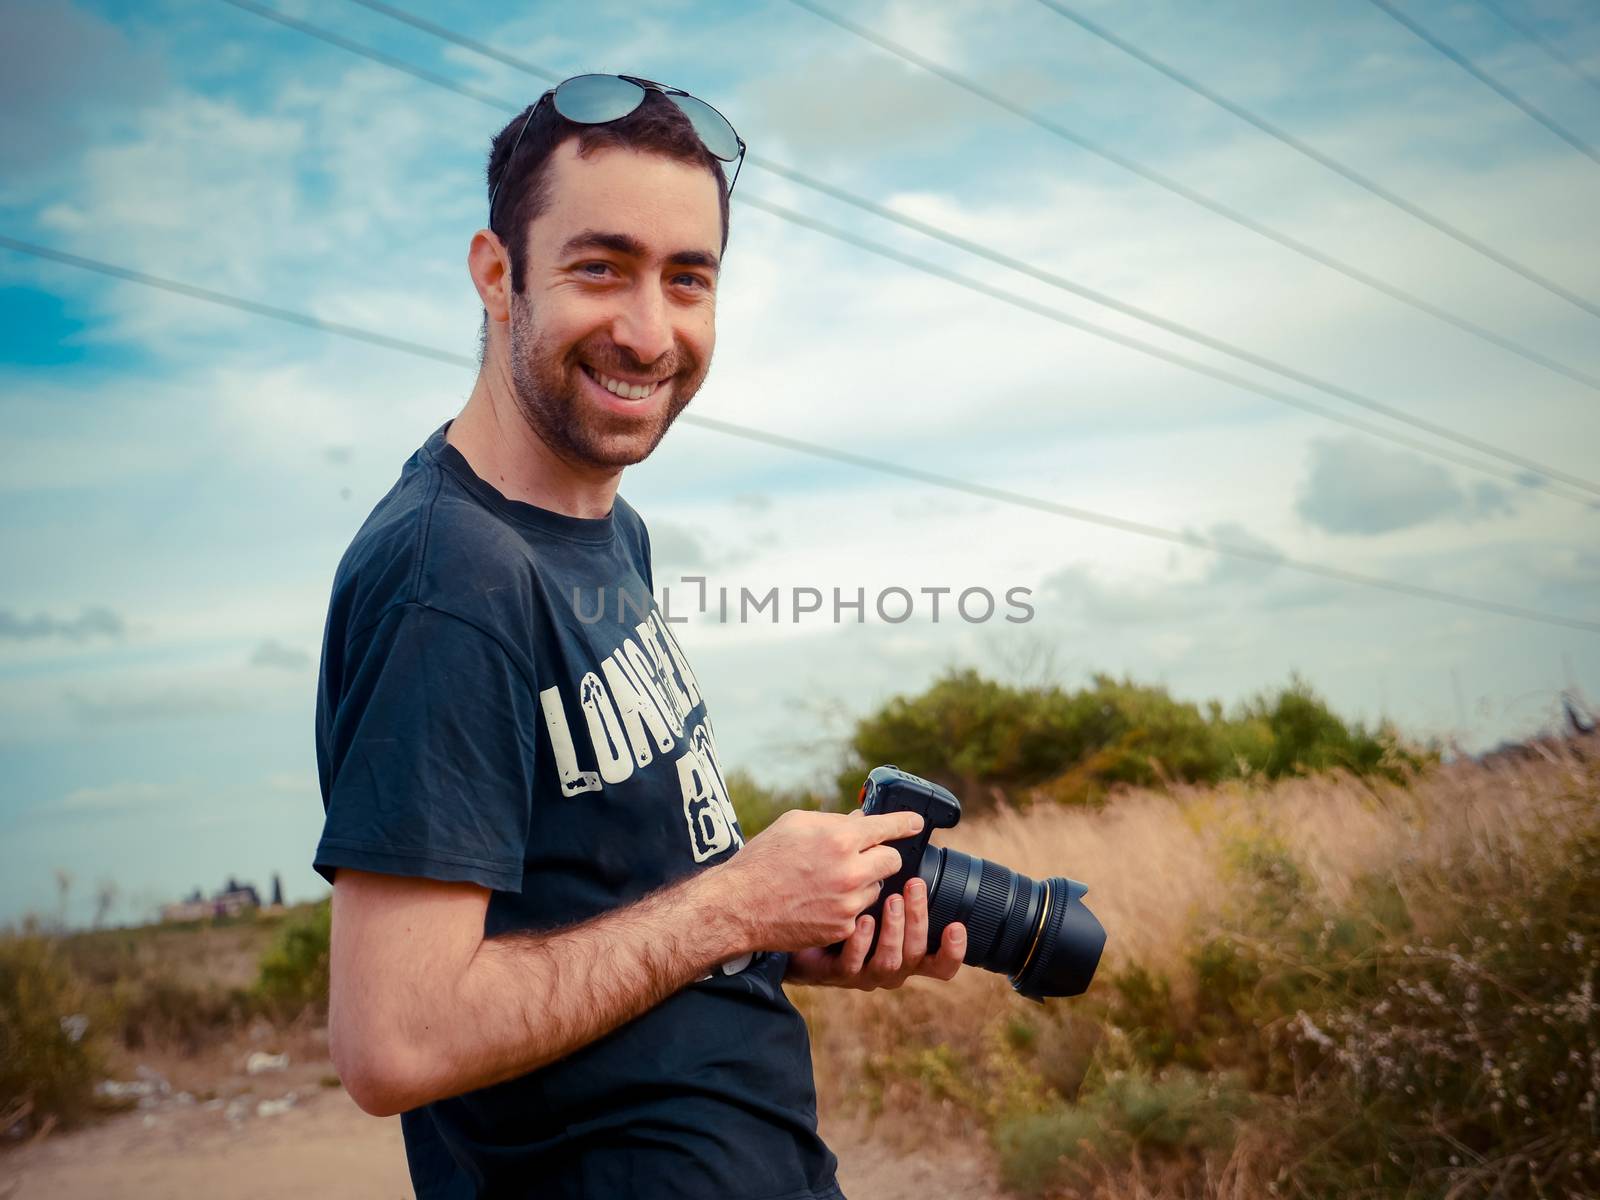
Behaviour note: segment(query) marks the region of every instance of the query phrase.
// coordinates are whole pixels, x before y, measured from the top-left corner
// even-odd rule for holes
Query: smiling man
[[[783,983],[893,988],[916,973],[949,979],[966,949],[959,924],[929,954],[926,897],[919,880],[886,903],[877,952],[867,909],[900,859],[885,842],[914,833],[920,817],[788,813],[745,845],[727,791],[704,695],[654,599],[647,529],[616,489],[623,468],[647,457],[705,380],[714,348],[717,281],[728,232],[728,186],[721,166],[744,148],[719,114],[694,98],[626,77],[580,76],[555,89],[495,137],[489,161],[490,222],[472,238],[467,264],[486,313],[480,374],[466,406],[420,447],[352,541],[333,582],[318,697],[317,746],[326,818],[314,865],[334,884],[330,1013],[331,1054],[349,1093],[372,1114],[400,1114],[417,1197],[717,1197],[772,1200],[837,1197],[836,1160],[818,1136],[808,1035]]]

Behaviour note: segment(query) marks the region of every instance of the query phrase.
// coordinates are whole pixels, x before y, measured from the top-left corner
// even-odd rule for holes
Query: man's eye
[[[608,271],[611,269],[609,264],[598,262],[584,263],[580,266],[580,270],[585,273],[593,273],[594,269],[601,271]]]
[[[693,287],[703,289],[708,286],[705,281],[701,277],[690,274],[681,274],[673,280],[680,283],[687,281],[687,283]]]

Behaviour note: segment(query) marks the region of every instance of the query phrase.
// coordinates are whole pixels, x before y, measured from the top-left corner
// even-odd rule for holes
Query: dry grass
[[[161,974],[184,986],[198,988],[245,989],[255,983],[262,951],[284,919],[283,915],[255,915],[230,921],[150,925],[76,933],[65,940],[62,946],[82,976],[101,985],[122,978]]]
[[[1088,902],[1109,931],[1105,963],[1088,996],[1037,1007],[1018,997],[1001,976],[969,968],[948,985],[918,979],[896,992],[866,994],[832,989],[794,989],[793,998],[809,1020],[823,1124],[855,1129],[888,1152],[911,1156],[959,1144],[975,1163],[1040,1167],[1032,1193],[1112,1200],[1265,1200],[1294,1151],[1284,1094],[1263,1090],[1246,1105],[1215,1059],[1175,1079],[1165,1079],[1116,1023],[1114,978],[1137,967],[1172,985],[1172,997],[1145,1010],[1148,1025],[1184,1014],[1193,1039],[1215,1036],[1194,1018],[1200,997],[1195,952],[1214,939],[1240,936],[1239,913],[1256,899],[1365,915],[1362,881],[1381,880],[1400,893],[1417,942],[1450,931],[1461,906],[1522,894],[1561,865],[1562,843],[1595,823],[1600,791],[1600,739],[1540,747],[1522,761],[1438,766],[1404,785],[1344,775],[1124,792],[1098,810],[1039,803],[1027,810],[1004,809],[940,835],[942,843],[1039,878],[1063,873],[1090,885]],[[266,1029],[201,998],[251,986],[276,921],[199,928],[108,931],[65,939],[60,948],[90,988],[123,988],[120,1062],[151,1061],[185,1088],[202,1088],[205,1062],[237,1060],[267,1034],[308,1061],[321,1055],[312,1026]],[[1113,1128],[1110,1152],[1085,1153],[1056,1176],[1057,1147],[1100,1119],[1121,1119],[1105,1102],[1121,1081],[1137,1103],[1180,1107],[1209,1087],[1220,1119],[1190,1124],[1155,1146]],[[1295,888],[1275,890],[1270,878],[1240,869],[1240,850],[1282,852],[1297,874]],[[1391,1018],[1352,1008],[1349,1022],[1324,1025],[1350,1047],[1383,1035]],[[1032,1139],[1024,1153],[1000,1154],[999,1130],[1024,1131]],[[1254,1037],[1252,1009],[1227,1034]],[[1600,1021],[1589,1043],[1600,1082]],[[1451,1012],[1431,1031],[1449,1039]],[[1420,1187],[1406,1195],[1444,1194],[1447,1188]],[[197,1031],[176,1037],[186,1013]]]
[[[1089,884],[1088,903],[1110,934],[1099,978],[1085,999],[1053,1002],[1045,1012],[1015,995],[1002,977],[969,968],[948,986],[916,979],[898,992],[866,994],[828,989],[797,989],[793,995],[811,1025],[820,1103],[825,1114],[867,1120],[877,1138],[904,1148],[938,1139],[982,1137],[1003,1119],[1071,1099],[1105,1040],[1119,1036],[1105,1021],[1108,979],[1135,964],[1170,980],[1176,993],[1196,987],[1190,956],[1238,910],[1241,878],[1230,857],[1240,844],[1283,846],[1298,866],[1313,899],[1337,906],[1350,901],[1357,878],[1389,878],[1400,888],[1462,868],[1538,872],[1560,842],[1592,818],[1600,791],[1600,740],[1540,747],[1525,761],[1439,765],[1404,785],[1339,774],[1265,784],[1242,781],[1215,787],[1174,786],[1166,792],[1128,791],[1098,810],[1040,804],[1023,811],[1005,809],[940,836],[944,844],[995,861],[1036,878],[1062,873]],[[1074,1195],[1101,1197],[1267,1196],[1264,1162],[1274,1161],[1278,1133],[1259,1123],[1242,1129],[1226,1155],[1124,1162],[1096,1177],[1079,1177]],[[1427,935],[1427,903],[1415,905],[1418,936]]]
[[[1109,931],[1104,967],[1114,970],[1134,963],[1162,971],[1176,966],[1192,946],[1196,927],[1211,924],[1228,904],[1231,884],[1224,850],[1230,842],[1267,833],[1283,840],[1329,901],[1345,901],[1353,878],[1392,871],[1403,859],[1444,863],[1464,849],[1484,860],[1524,854],[1531,836],[1570,830],[1583,811],[1571,796],[1585,788],[1585,760],[1570,747],[1560,752],[1542,747],[1534,761],[1485,766],[1470,762],[1439,766],[1405,785],[1340,773],[1259,784],[1232,782],[1214,787],[1175,785],[1166,792],[1128,790],[1101,810],[1047,806],[1005,810],[950,831],[943,844],[998,862],[1035,878],[1064,873],[1089,885],[1090,906]]]

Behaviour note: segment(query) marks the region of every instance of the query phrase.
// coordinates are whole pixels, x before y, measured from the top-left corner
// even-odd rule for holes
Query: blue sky
[[[76,920],[100,880],[117,882],[127,920],[190,888],[281,872],[291,897],[319,891],[308,860],[320,823],[310,720],[327,591],[342,548],[413,449],[465,401],[472,373],[1,250],[0,533],[0,920],[54,907],[56,867],[73,874]],[[1034,301],[1354,414],[1359,411],[746,166],[735,194],[714,368],[692,411],[1085,508],[1362,572],[1591,621],[1600,619],[1600,510],[1381,440],[1111,345],[791,224],[740,198],[778,203]],[[1600,695],[1600,637],[1264,568],[682,427],[621,488],[653,528],[659,582],[697,573],[728,587],[1030,586],[1038,615],[1030,624],[689,625],[680,636],[706,689],[725,762],[783,784],[825,775],[848,718],[955,665],[1076,685],[1101,669],[1232,703],[1301,672],[1344,713],[1477,748],[1545,726],[1563,685]],[[501,113],[214,0],[162,4],[9,4],[0,20],[0,234],[471,356],[479,314],[463,259],[485,208],[481,166]],[[547,5],[507,21],[486,7],[415,2],[411,10],[559,73],[622,70],[680,84],[724,110],[758,155],[1576,477],[1599,475],[1600,409],[1593,391],[1375,293],[1021,121],[790,3]],[[1600,299],[1592,215],[1600,205],[1600,169],[1368,4],[1083,5],[1124,37],[1592,302]],[[1596,318],[1424,227],[1032,2],[850,5],[851,18],[1227,205],[1567,365],[1600,375]],[[1600,142],[1596,90],[1475,4],[1413,0],[1405,10],[1591,144]],[[276,9],[518,105],[545,84],[355,4],[279,4]],[[1600,79],[1600,21],[1582,0],[1535,0],[1517,9]]]

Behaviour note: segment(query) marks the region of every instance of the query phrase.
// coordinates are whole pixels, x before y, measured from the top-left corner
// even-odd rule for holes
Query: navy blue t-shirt
[[[642,520],[620,496],[604,519],[575,518],[504,498],[445,439],[447,422],[413,455],[355,537],[337,569],[327,621],[316,716],[318,762],[326,818],[314,865],[331,882],[338,867],[479,884],[491,890],[484,935],[553,928],[595,917],[734,854],[743,841],[724,783],[704,698],[671,629],[653,601],[648,538]],[[806,1200],[836,1197],[835,1158],[818,1136],[809,1040],[803,1020],[780,987],[787,956],[762,952],[728,963],[569,1057],[516,1079],[430,1104],[402,1116],[408,1159],[419,1200],[466,1197]]]

